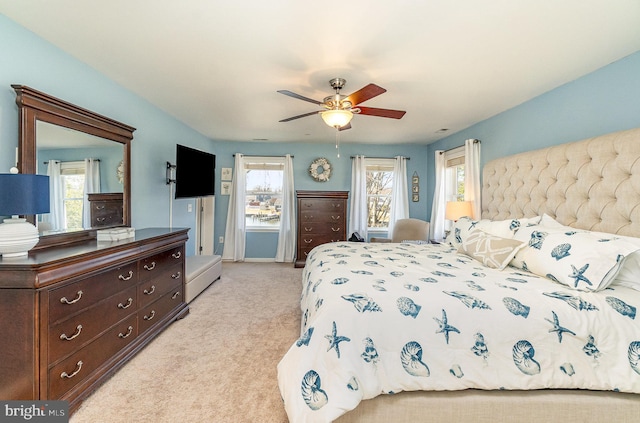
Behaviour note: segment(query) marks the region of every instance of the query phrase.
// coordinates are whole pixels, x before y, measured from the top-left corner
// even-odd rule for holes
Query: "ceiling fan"
[[[360,104],[370,99],[386,92],[386,89],[380,87],[374,84],[370,84],[347,96],[341,95],[340,90],[344,87],[346,80],[342,78],[334,78],[329,81],[330,86],[335,90],[335,94],[325,97],[321,102],[292,92],[287,90],[279,90],[278,92],[288,96],[312,103],[322,107],[323,109],[287,118],[278,122],[286,122],[308,116],[320,114],[326,124],[340,131],[352,128],[350,122],[354,114],[358,114],[398,119],[402,118],[406,112],[404,111],[360,106]]]

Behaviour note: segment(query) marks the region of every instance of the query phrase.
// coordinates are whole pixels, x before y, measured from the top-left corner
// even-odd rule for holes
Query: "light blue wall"
[[[2,15],[0,15],[0,49],[3,59],[0,68],[0,172],[7,172],[15,163],[15,150],[18,144],[18,112],[11,84],[26,85],[137,128],[132,145],[132,225],[138,228],[170,225],[169,213],[170,207],[169,189],[165,182],[166,161],[175,162],[175,144],[179,143],[206,150],[211,149],[211,142],[205,137],[118,84]],[[177,211],[174,215],[174,227],[193,227],[194,214]],[[190,252],[194,249],[191,238],[187,247]],[[193,230],[189,235],[193,239]]]
[[[351,183],[351,156],[361,154],[371,157],[393,157],[397,155],[408,157],[407,168],[410,189],[410,179],[415,171],[419,176],[421,189],[425,188],[427,174],[425,165],[426,153],[426,146],[409,144],[401,145],[341,144],[340,151],[341,158],[337,157],[335,145],[330,142],[323,144],[297,143],[260,143],[214,142],[213,150],[216,155],[216,192],[219,192],[221,167],[234,168],[233,154],[240,153],[251,155],[284,155],[293,154],[295,190],[349,191]],[[246,243],[246,258],[275,258],[277,233],[248,233]],[[216,195],[215,232],[216,247],[218,252],[223,250],[217,243],[218,237],[224,235],[229,196]],[[307,172],[312,161],[321,157],[327,158],[333,168],[330,180],[326,182],[316,182]],[[410,217],[426,219],[428,209],[425,196],[421,195],[419,202],[410,202]],[[333,131],[327,127],[327,139],[333,139]]]
[[[444,150],[464,144],[464,139],[475,138],[481,140],[481,165],[491,160],[508,155],[572,141],[576,141],[616,131],[640,127],[640,51],[633,54],[580,78],[539,96],[531,100],[441,140],[428,146],[427,157],[428,178],[433,182],[434,174],[434,155],[436,150]],[[431,183],[427,189],[428,205],[432,202],[434,187]],[[432,212],[429,206],[428,217]]]

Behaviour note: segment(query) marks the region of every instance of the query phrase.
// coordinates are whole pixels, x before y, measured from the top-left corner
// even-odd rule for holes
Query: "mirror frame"
[[[130,173],[131,143],[135,128],[98,114],[23,85],[11,85],[16,93],[16,100],[19,110],[19,133],[18,166],[21,173],[34,175],[37,171],[37,157],[36,126],[37,120],[76,130],[122,144],[124,148],[123,160],[124,164],[123,199],[123,226],[131,226],[131,188]],[[39,249],[57,245],[71,243],[96,238],[96,229],[88,229],[59,234],[54,234],[41,237],[39,242],[34,249]],[[35,223],[35,215],[30,215],[26,217],[30,222]]]

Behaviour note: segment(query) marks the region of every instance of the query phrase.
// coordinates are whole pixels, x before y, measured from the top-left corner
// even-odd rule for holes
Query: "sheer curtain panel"
[[[275,260],[277,262],[293,262],[296,250],[296,230],[295,195],[293,169],[293,161],[291,155],[287,154],[285,158],[283,174],[282,201],[278,242]]]
[[[85,168],[85,175],[83,201],[83,213],[82,224],[83,228],[91,228],[91,211],[90,204],[88,200],[88,194],[96,193],[100,193],[100,163],[99,159],[87,158],[84,160]]]
[[[409,214],[408,188],[407,179],[406,158],[401,156],[396,156],[394,163],[393,180],[391,209],[390,212],[388,228],[388,236],[391,237],[393,233],[393,228],[397,220],[408,218]]]
[[[245,230],[246,226],[245,213],[245,197],[246,175],[244,168],[244,155],[237,153],[236,154],[228,208],[227,221],[225,233],[225,244],[222,257],[223,260],[244,261],[245,257]]]
[[[366,163],[365,156],[357,155],[352,160],[351,204],[350,205],[349,228],[349,233],[358,232],[367,241],[368,225],[367,194],[367,184],[366,180],[367,176]]]
[[[445,209],[446,205],[445,192],[446,168],[445,161],[445,155],[443,150],[437,150],[435,153],[435,188],[432,206],[432,209],[430,225],[432,238],[436,240],[442,240],[445,236]]]
[[[474,220],[479,220],[481,217],[481,196],[480,173],[480,150],[481,144],[479,140],[475,139],[467,139],[465,142],[465,164],[464,197],[465,201],[471,201],[473,217]]]

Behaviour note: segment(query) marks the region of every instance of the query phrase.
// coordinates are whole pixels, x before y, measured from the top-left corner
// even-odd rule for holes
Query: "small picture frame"
[[[413,185],[412,188],[412,192],[415,193],[419,193],[419,186],[417,185]]]
[[[412,201],[415,202],[419,202],[419,194],[415,193],[413,194],[412,195]]]
[[[232,179],[232,168],[222,168],[221,171],[221,180],[224,181],[231,181]]]
[[[415,174],[412,178],[412,184],[417,184],[415,185],[419,184],[419,177],[416,175]]]
[[[231,181],[225,181],[221,182],[221,195],[230,195],[231,189],[231,185],[232,185]]]

